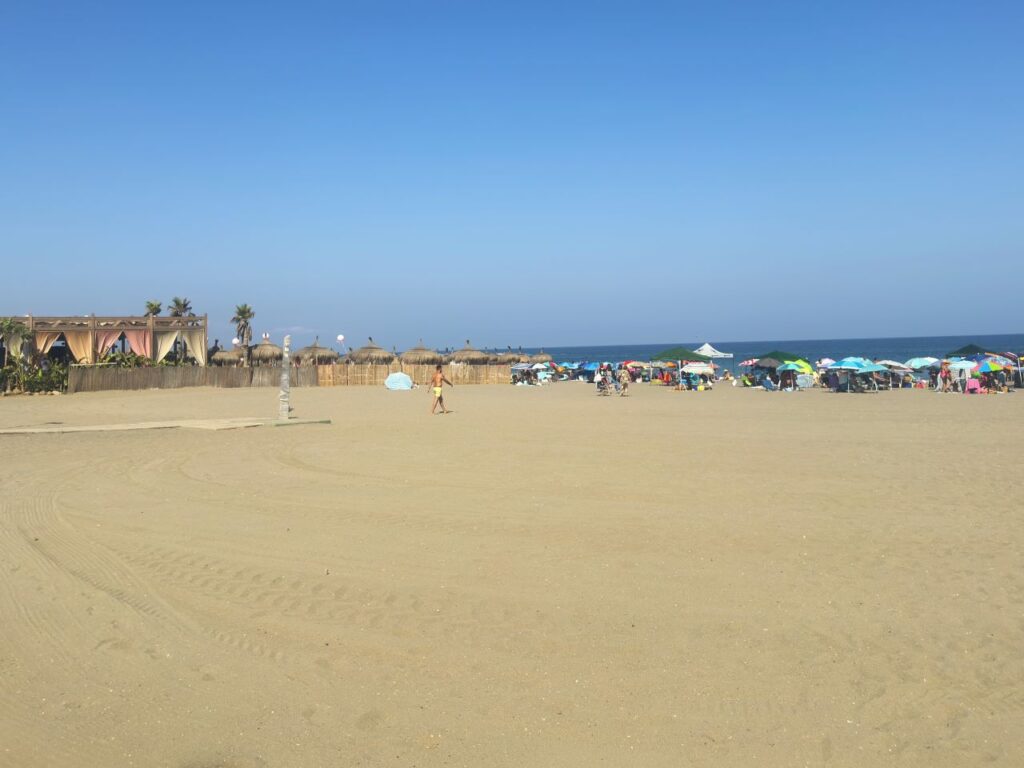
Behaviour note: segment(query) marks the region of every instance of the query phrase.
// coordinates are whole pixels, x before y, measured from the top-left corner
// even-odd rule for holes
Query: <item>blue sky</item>
[[[0,314],[140,313],[145,300],[187,295],[223,340],[236,302],[255,306],[255,331],[362,342],[369,334],[386,346],[475,344],[479,346],[638,343],[689,339],[812,338],[1021,332],[1017,293],[1024,280],[1024,3],[959,3],[600,3],[363,2],[355,3],[56,3],[35,1],[0,5]]]

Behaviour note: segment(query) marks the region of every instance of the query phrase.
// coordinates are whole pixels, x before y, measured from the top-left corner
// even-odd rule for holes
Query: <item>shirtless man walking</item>
[[[434,398],[433,404],[431,412],[434,416],[437,407],[440,403],[443,415],[449,413],[445,406],[443,399],[442,385],[447,384],[451,387],[454,385],[444,377],[441,365],[437,365],[431,380],[432,391]]]

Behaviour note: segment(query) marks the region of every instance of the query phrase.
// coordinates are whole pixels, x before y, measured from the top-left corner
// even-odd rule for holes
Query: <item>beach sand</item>
[[[333,419],[333,424],[220,431],[173,430],[0,436],[0,766],[231,766],[948,766],[1024,764],[1024,586],[1020,429],[1024,394],[967,397],[912,391],[858,395],[764,393],[730,388],[691,394],[637,384],[629,398],[598,398],[590,386],[562,383],[546,388],[458,387],[447,394],[452,415],[430,417],[427,389],[395,394],[376,388],[296,389],[296,416]],[[71,425],[276,415],[276,390],[203,389],[0,399],[0,426]]]

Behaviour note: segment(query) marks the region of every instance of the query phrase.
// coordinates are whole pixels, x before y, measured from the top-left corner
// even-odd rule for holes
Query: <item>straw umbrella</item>
[[[393,361],[396,357],[395,353],[386,350],[374,343],[372,337],[369,337],[369,344],[351,352],[349,356],[350,360],[355,363],[376,363],[387,364]]]
[[[338,360],[340,356],[335,350],[319,346],[318,341],[317,336],[313,344],[295,351],[292,356],[300,365],[315,365],[323,363],[330,363]]]
[[[283,349],[270,341],[269,337],[264,337],[260,344],[255,346],[252,350],[251,355],[252,361],[261,364],[272,364],[281,361],[283,357]]]
[[[418,346],[405,351],[399,356],[400,360],[403,364],[416,365],[422,365],[439,364],[443,362],[443,356],[435,350],[429,349],[424,346],[421,338]]]
[[[214,353],[210,358],[210,363],[220,366],[236,366],[241,365],[243,358],[243,350],[240,348],[231,350],[221,349]]]
[[[506,352],[501,353],[496,356],[495,362],[502,364],[515,364],[521,362],[519,354],[512,351],[511,347],[509,346]]]
[[[530,357],[529,362],[534,364],[541,363],[548,363],[553,362],[552,356],[546,353],[542,349],[539,353]]]
[[[490,356],[486,353],[480,351],[472,347],[468,338],[465,347],[457,351],[451,355],[451,362],[459,363],[478,364],[485,364],[489,362]]]

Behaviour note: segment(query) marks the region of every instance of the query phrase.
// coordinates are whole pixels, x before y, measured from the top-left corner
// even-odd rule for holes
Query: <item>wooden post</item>
[[[290,417],[290,347],[291,339],[290,335],[285,335],[283,343],[283,351],[279,399],[279,419],[286,422]]]

